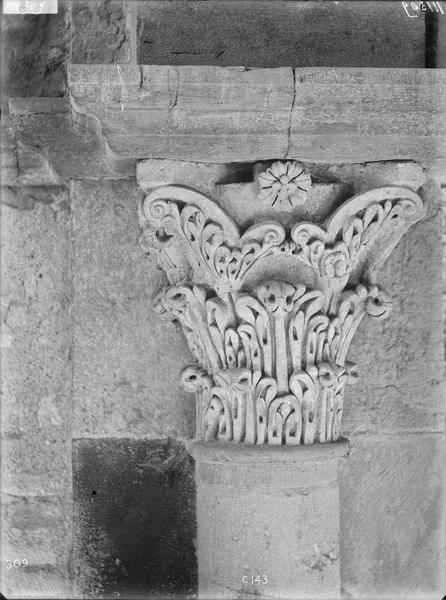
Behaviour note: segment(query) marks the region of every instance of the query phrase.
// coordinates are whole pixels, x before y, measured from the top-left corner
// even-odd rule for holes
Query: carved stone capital
[[[339,206],[324,223],[259,220],[242,230],[219,204],[203,193],[182,185],[161,185],[150,190],[139,206],[142,248],[155,256],[171,282],[153,301],[159,317],[178,320],[197,364],[184,369],[182,380],[186,390],[195,392],[197,401],[197,438],[251,444],[290,445],[332,442],[338,439],[341,431],[344,387],[356,378],[355,366],[346,360],[350,342],[363,317],[385,318],[391,311],[391,298],[376,283],[377,272],[406,230],[423,215],[422,201],[416,193],[407,188],[391,186],[376,189],[354,196]],[[310,176],[296,165],[273,163],[274,170],[302,177],[309,190]],[[286,272],[286,277],[265,276],[267,263],[280,273]],[[273,188],[278,198],[289,195],[288,183],[284,181],[285,191]]]

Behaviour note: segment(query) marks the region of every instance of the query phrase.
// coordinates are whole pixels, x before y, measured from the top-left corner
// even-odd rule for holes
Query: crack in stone
[[[175,95],[174,100],[170,108],[175,108],[177,105],[179,95],[180,85],[180,77],[179,70],[176,68],[175,70],[177,78],[176,85]]]
[[[296,75],[294,67],[292,70],[293,78],[293,97],[291,105],[288,125],[287,136],[287,146],[284,158],[288,158],[290,149],[291,141],[291,134],[292,118],[294,110],[296,99]]]

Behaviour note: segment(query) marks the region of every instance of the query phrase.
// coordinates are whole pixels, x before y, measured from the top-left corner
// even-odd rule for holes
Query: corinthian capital
[[[391,297],[377,284],[377,273],[405,231],[423,215],[422,201],[416,193],[404,187],[387,186],[356,195],[343,203],[323,223],[299,220],[291,199],[288,213],[284,213],[287,202],[277,202],[281,207],[276,220],[260,218],[253,213],[250,225],[240,227],[216,200],[198,190],[176,184],[152,186],[139,207],[143,249],[153,255],[166,273],[170,284],[158,294],[153,304],[159,316],[179,321],[196,364],[184,370],[183,382],[187,390],[195,392],[197,400],[197,435],[200,439],[252,444],[291,445],[331,442],[339,438],[342,422],[344,387],[356,378],[355,366],[347,361],[347,352],[354,333],[365,315],[378,319],[387,317],[391,309]],[[266,182],[273,189],[275,198],[290,198],[290,183],[284,175],[292,173],[293,193],[298,190],[300,204],[310,205],[310,175],[296,164],[282,168],[274,162],[274,168],[259,176],[260,202],[264,202]],[[242,185],[238,202],[244,202]],[[274,180],[276,171],[283,174]],[[287,186],[282,194],[280,185]]]

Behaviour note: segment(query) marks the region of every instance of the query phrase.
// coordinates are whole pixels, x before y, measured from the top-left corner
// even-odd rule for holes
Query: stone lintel
[[[167,159],[196,162],[237,163],[289,158],[312,163],[333,163],[342,164],[391,160],[416,160],[443,184],[446,170],[446,111],[443,105],[446,77],[444,71],[418,69],[290,68],[251,69],[239,67],[141,65],[69,65],[68,72],[70,98],[14,98],[10,100],[11,121],[17,146],[18,185],[59,185],[70,179],[129,178],[135,175],[136,161],[143,159]]]
[[[321,162],[345,163],[401,159],[417,160],[426,165],[444,165],[446,159],[444,94],[446,75],[441,71],[420,69],[302,68],[281,67],[268,69],[236,67],[146,65],[71,65],[68,69],[68,80],[73,112],[85,115],[101,126],[102,133],[116,159],[167,158],[205,162],[236,162],[264,160],[272,157]]]

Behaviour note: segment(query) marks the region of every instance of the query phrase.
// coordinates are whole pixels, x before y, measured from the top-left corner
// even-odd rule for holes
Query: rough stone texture
[[[63,96],[66,91],[64,72],[66,63],[201,64],[225,66],[234,65],[259,66],[327,66],[424,67],[424,16],[409,20],[399,2],[297,2],[261,1],[257,0],[206,2],[114,0],[59,0],[59,15],[0,15],[2,22],[2,111],[7,112],[8,98],[22,96]],[[442,37],[439,33],[438,66],[442,66]]]
[[[365,318],[353,339],[349,355],[358,364],[359,376],[357,384],[346,388],[344,420],[344,433],[347,437],[353,432],[390,433],[408,431],[442,432],[444,428],[442,306],[442,222],[440,189],[432,180],[428,180],[422,187],[427,214],[421,222],[411,228],[391,255],[379,275],[379,282],[393,297],[393,309],[389,320],[373,324]],[[408,163],[406,173],[410,177],[411,167]],[[404,181],[404,174],[400,172],[399,181]],[[377,170],[374,164],[371,169]]]
[[[445,72],[433,70],[335,69],[295,69],[295,99],[290,124],[290,142],[287,156],[293,157],[319,155],[313,160],[321,162],[353,162],[400,159],[414,159],[428,164],[446,155],[446,112],[442,99],[446,92]]]
[[[64,96],[66,91],[65,70],[70,39],[69,21],[65,3],[59,1],[59,14],[37,15],[7,15],[1,14],[1,64],[2,114],[8,113],[8,97],[43,96]]]
[[[294,447],[270,448],[237,446],[231,445],[223,450],[221,443],[191,443],[191,452],[196,460],[199,598],[226,599],[256,597],[301,599],[340,598],[339,534],[339,491],[337,479],[339,458],[347,451],[347,443],[325,445],[317,444],[303,449]]]
[[[286,152],[294,83],[291,69],[286,67],[279,70],[251,71],[241,68],[223,69],[216,67],[177,67],[163,66],[121,67],[103,66],[99,69],[88,65],[71,65],[69,72],[69,86],[75,113],[88,115],[101,124],[102,132],[112,152],[119,158],[173,157],[188,160],[214,160],[220,162],[251,160],[261,153],[264,157],[283,156]]]
[[[196,591],[196,563],[194,546],[195,524],[195,487],[192,462],[182,445],[172,440],[145,441],[139,440],[108,440],[76,440],[74,447],[73,465],[74,481],[75,564],[76,596],[111,598],[122,597],[127,599],[140,598],[187,597]]]
[[[86,182],[73,182],[71,190],[72,207],[73,279],[73,429],[75,437],[91,436],[112,437],[187,437],[193,434],[193,400],[180,387],[179,376],[181,369],[192,360],[186,345],[175,325],[161,322],[156,316],[151,306],[152,299],[167,282],[163,273],[155,268],[154,262],[144,256],[137,243],[139,233],[136,201],[139,192],[134,182]]]
[[[341,567],[343,588],[347,598],[381,598],[385,600],[400,598],[427,599],[438,599],[444,595],[444,556],[442,552],[444,496],[442,492],[442,466],[444,462],[444,442],[441,435],[415,435],[379,437],[365,436],[350,436],[352,449],[348,460],[343,462],[340,482],[341,498]]]
[[[77,0],[71,3],[71,44],[70,63],[94,63],[98,64],[127,63],[130,59],[129,2],[122,0],[98,0],[82,1]]]
[[[27,185],[37,186],[42,184],[54,186],[62,181],[66,184],[72,178],[91,178],[95,179],[128,177],[134,173],[135,165],[124,160],[117,166],[113,156],[108,153],[107,145],[102,136],[87,130],[80,117],[79,122],[70,115],[68,102],[64,99],[36,98],[14,99],[10,101],[11,120],[16,141],[16,167],[18,171],[16,184],[20,186]]]
[[[427,213],[425,219],[412,228],[393,252],[381,272],[379,280],[393,297],[393,311],[389,320],[379,325],[364,321],[353,340],[349,356],[358,363],[359,377],[357,385],[346,388],[344,416],[344,433],[351,440],[352,452],[344,463],[341,478],[341,528],[342,584],[347,598],[439,598],[444,591],[444,560],[442,512],[444,505],[442,485],[444,459],[443,332],[441,297],[442,275],[442,236],[441,193],[438,185],[429,178],[422,187]],[[386,165],[372,164],[360,169],[360,180],[385,182],[387,177],[414,188],[422,182],[421,173],[408,164],[397,166],[394,162]],[[356,167],[343,166],[333,169],[347,182]]]
[[[2,439],[1,445],[2,457],[1,489],[2,495],[2,592],[9,598],[69,598],[72,594],[69,571],[71,512],[71,440],[70,283],[69,213],[66,192],[60,192],[60,198],[51,204],[36,205],[33,210],[21,211],[6,206],[2,206],[2,357],[2,412],[1,417]],[[27,559],[30,566],[7,569],[5,560]]]
[[[0,125],[0,156],[1,172],[0,203],[22,210],[30,210],[39,202],[47,204],[63,202],[65,196],[61,178],[55,171],[45,155],[45,151],[40,147],[21,144],[17,147],[16,138],[11,117],[2,117]],[[44,101],[50,101],[57,104],[61,99],[40,99]]]
[[[436,63],[437,68],[446,68],[446,17],[441,17],[443,18],[438,17],[437,24],[438,22],[437,40]]]
[[[65,72],[67,63],[89,63],[104,64],[129,62],[131,57],[136,63],[136,24],[133,14],[133,0],[58,0],[58,14],[36,15],[0,15],[2,38],[1,80],[2,86],[2,114],[8,114],[8,99],[12,97],[45,96],[59,97],[66,95],[66,81]]]
[[[220,0],[216,2],[184,1],[178,0],[169,2],[145,0],[138,3],[138,62],[142,64],[205,65],[261,67],[300,66],[424,67],[424,18],[408,19],[400,2],[389,1],[371,2],[294,1],[290,2],[263,0]]]
[[[111,66],[71,65],[68,71],[68,83],[75,116],[82,115],[101,132],[116,159],[170,158],[202,162],[250,162],[275,158],[288,158],[316,162],[368,162],[380,160],[409,159],[446,166],[446,110],[442,101],[446,88],[446,74],[439,70],[411,69],[353,69],[301,68],[254,69],[201,66]]]
[[[0,155],[1,183],[2,187],[7,187],[15,185],[18,177],[18,171],[16,147],[14,132],[10,118],[3,117],[0,122]]]
[[[275,2],[254,0],[239,2],[177,2],[124,0],[59,0],[59,15],[2,15],[2,111],[7,112],[8,97],[31,96],[63,96],[67,92],[64,73],[66,63],[82,63],[203,64],[225,66],[233,65],[260,66],[329,66],[424,67],[424,17],[409,20],[398,2],[330,2]],[[442,38],[440,33],[438,56],[441,57]]]

